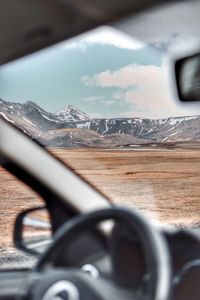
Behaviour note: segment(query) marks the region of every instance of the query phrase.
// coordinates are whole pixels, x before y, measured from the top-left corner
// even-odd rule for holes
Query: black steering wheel
[[[140,300],[169,300],[171,287],[171,267],[169,251],[165,240],[161,233],[148,222],[146,218],[134,211],[122,208],[115,207],[94,212],[76,217],[62,225],[55,234],[53,242],[44,254],[40,258],[34,269],[28,277],[26,283],[26,289],[22,293],[19,299],[40,300],[113,300],[111,299],[120,300]],[[120,221],[126,224],[133,232],[137,234],[143,250],[147,272],[151,275],[146,284],[144,295],[140,298],[134,294],[134,291],[129,289],[122,289],[111,280],[102,278],[94,278],[80,270],[70,268],[60,269],[54,269],[49,267],[56,259],[55,253],[59,253],[58,249],[62,246],[64,241],[66,246],[71,242],[73,238],[79,234],[84,230],[90,229],[99,223],[108,220],[113,220]]]

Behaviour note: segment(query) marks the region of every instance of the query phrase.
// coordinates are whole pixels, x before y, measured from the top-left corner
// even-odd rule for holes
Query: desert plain
[[[49,150],[52,154],[60,158],[66,163],[75,168],[76,172],[82,176],[101,191],[112,201],[120,205],[136,208],[153,220],[163,225],[174,225],[180,227],[196,227],[200,226],[200,152],[198,149],[158,150],[142,150],[138,151],[126,149],[117,150],[115,149],[66,149],[58,148]],[[5,254],[7,250],[12,248],[12,234],[14,222],[17,214],[24,209],[42,205],[42,201],[37,194],[32,191],[1,167],[0,168],[0,253]],[[66,180],[66,190],[67,188],[67,178]],[[85,201],[80,198],[80,201]]]

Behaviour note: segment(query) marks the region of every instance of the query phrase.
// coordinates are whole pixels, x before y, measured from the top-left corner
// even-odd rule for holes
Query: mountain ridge
[[[122,118],[93,118],[81,111],[75,105],[68,105],[54,113],[48,112],[34,102],[30,101],[23,103],[10,102],[0,99],[0,114],[3,118],[19,127],[24,132],[34,138],[39,140],[46,145],[55,146],[53,141],[58,140],[60,145],[72,145],[101,146],[116,145],[120,146],[120,138],[122,145],[129,144],[140,144],[155,143],[159,144],[163,143],[184,142],[200,142],[200,116],[189,116],[171,117],[162,119]],[[76,133],[70,135],[69,132],[76,129]],[[90,132],[96,132],[96,137],[92,136]],[[87,138],[87,143],[83,140]]]

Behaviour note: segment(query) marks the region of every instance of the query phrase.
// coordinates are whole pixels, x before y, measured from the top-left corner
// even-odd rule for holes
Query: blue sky
[[[65,42],[53,47],[4,66],[0,71],[0,97],[4,100],[23,103],[29,100],[35,102],[48,111],[55,111],[60,109],[64,106],[70,104],[76,105],[83,111],[95,117],[149,117],[154,118],[178,115],[188,114],[177,109],[171,97],[167,83],[168,76],[165,67],[163,54],[148,47],[142,43],[115,30],[105,27],[79,37],[68,42]]]

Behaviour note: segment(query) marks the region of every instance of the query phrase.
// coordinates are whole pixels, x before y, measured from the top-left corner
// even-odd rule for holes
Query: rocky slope
[[[3,118],[12,123],[31,136],[47,146],[65,147],[70,146],[74,147],[79,146],[112,147],[130,145],[144,145],[153,143],[162,144],[182,142],[200,142],[200,116],[174,117],[163,119],[120,118],[102,119],[94,119],[85,113],[80,111],[77,107],[70,105],[66,106],[62,109],[54,113],[48,112],[33,102],[29,101],[23,104],[5,101],[0,99],[0,114]]]

